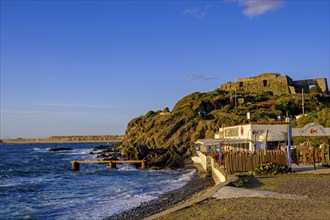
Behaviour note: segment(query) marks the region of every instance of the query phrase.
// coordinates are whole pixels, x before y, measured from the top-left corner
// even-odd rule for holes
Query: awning
[[[195,144],[210,145],[219,145],[220,143],[225,144],[235,144],[246,143],[250,143],[251,141],[252,140],[242,139],[218,139],[220,140],[216,139],[198,139],[195,143]]]
[[[198,139],[195,143],[195,144],[210,145],[218,145],[223,142],[221,140],[209,139]]]
[[[219,140],[221,143],[226,144],[237,144],[246,143],[250,143],[251,141],[252,140],[242,139],[223,139]]]

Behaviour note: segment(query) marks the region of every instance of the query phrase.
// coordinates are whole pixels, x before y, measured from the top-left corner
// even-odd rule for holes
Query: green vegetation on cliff
[[[296,127],[300,128],[305,126],[306,124],[311,123],[316,123],[320,124],[324,127],[330,127],[330,108],[326,107],[318,111],[312,111],[302,116],[298,119],[291,122],[292,127]],[[330,141],[329,137],[323,136],[319,136],[321,137],[293,137],[294,144],[299,145],[297,144],[303,143],[310,142],[308,143],[315,147],[319,147],[321,143],[325,143],[329,144],[330,142]]]
[[[245,123],[254,122],[264,122],[275,121],[277,116],[294,115],[301,114],[302,110],[301,106],[302,100],[301,94],[293,95],[289,95],[275,96],[270,92],[260,94],[252,93],[228,92],[217,89],[213,91],[204,93],[195,92],[183,98],[176,104],[170,113],[167,107],[162,111],[149,111],[146,115],[135,118],[129,123],[122,144],[121,151],[122,155],[132,159],[147,159],[149,167],[175,168],[183,166],[183,159],[189,156],[193,153],[194,143],[197,139],[206,138],[213,138],[215,133],[223,125],[228,126]],[[317,90],[311,93],[306,95],[304,99],[305,112],[312,111],[318,112],[329,107],[329,96],[324,96]],[[246,116],[249,111],[252,119],[248,120]]]

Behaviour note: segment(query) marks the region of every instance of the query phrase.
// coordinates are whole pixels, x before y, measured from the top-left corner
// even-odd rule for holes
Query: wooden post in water
[[[80,168],[80,164],[76,161],[71,161],[72,166],[72,170],[74,171],[78,171]]]
[[[141,163],[141,169],[145,169],[145,161],[144,159]]]
[[[114,161],[109,161],[108,166],[109,169],[116,168],[116,163],[112,162]]]

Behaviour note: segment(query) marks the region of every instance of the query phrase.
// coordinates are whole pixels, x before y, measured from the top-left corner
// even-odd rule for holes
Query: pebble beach
[[[220,219],[275,219],[302,219],[325,220],[330,219],[330,174],[294,174],[284,174],[272,176],[248,177],[244,177],[248,180],[245,188],[250,189],[265,190],[282,194],[288,194],[302,197],[301,199],[281,198],[252,198],[214,199],[209,199],[189,207],[161,217],[156,220],[199,219],[207,219],[211,220]]]

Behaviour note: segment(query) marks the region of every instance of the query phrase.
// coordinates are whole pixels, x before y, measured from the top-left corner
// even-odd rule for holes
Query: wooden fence
[[[321,149],[317,149],[310,147],[298,147],[292,150],[292,158],[295,163],[299,165],[300,163],[305,164],[310,164],[319,163],[330,164],[330,146],[326,146],[328,147],[322,147]]]
[[[212,156],[216,162],[221,165],[228,173],[253,171],[259,164],[270,162],[279,165],[288,165],[287,152],[278,150],[270,150],[264,151],[262,150],[251,153],[252,152],[234,151],[227,151],[223,152],[222,157],[222,163],[220,164],[219,157],[219,152],[203,153],[207,156]],[[305,147],[298,147],[291,150],[291,157],[293,162],[299,165],[299,163],[308,164],[320,163],[322,163],[330,165],[330,145],[321,149],[317,149]]]
[[[269,150],[265,152],[263,151],[257,151],[253,153],[247,152],[238,151],[236,152],[224,152],[223,156],[224,166],[226,170],[228,173],[252,171],[260,164],[269,162],[280,165],[288,165],[287,153],[283,151],[276,150]]]

